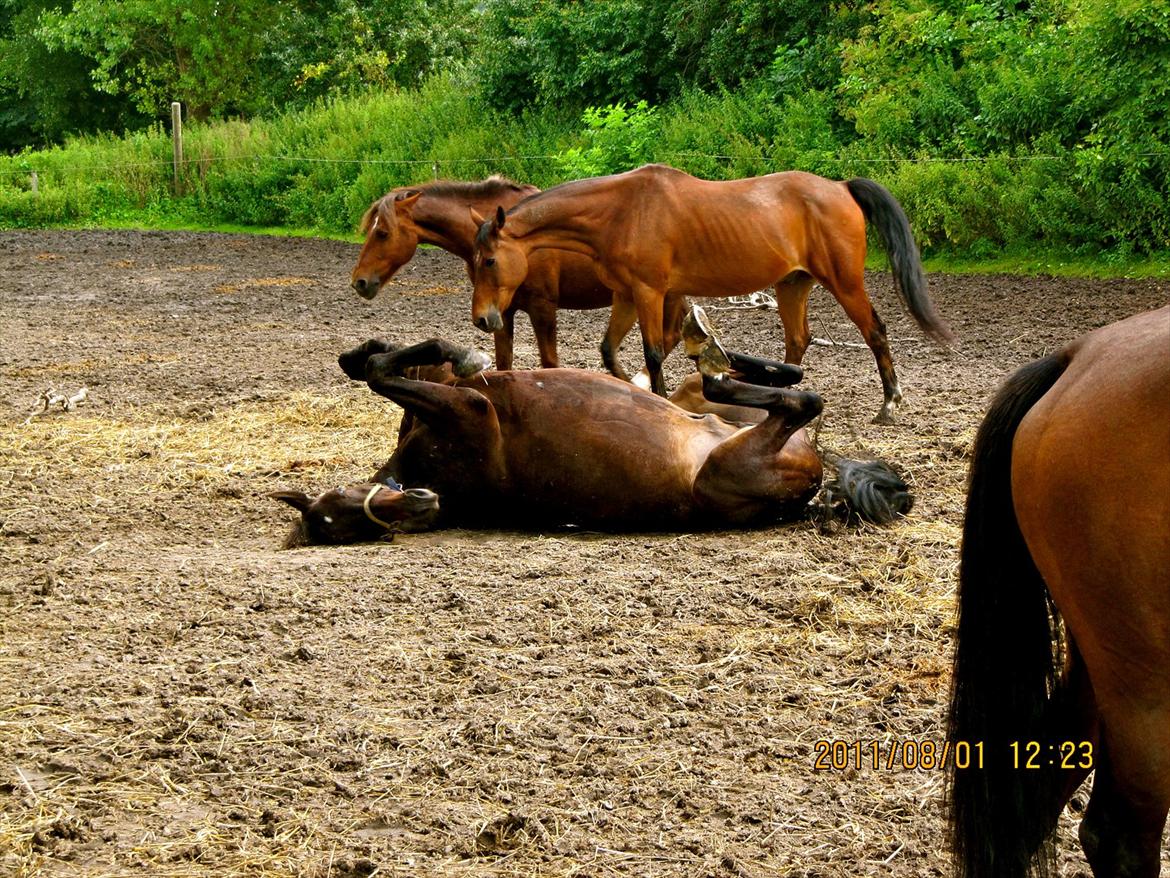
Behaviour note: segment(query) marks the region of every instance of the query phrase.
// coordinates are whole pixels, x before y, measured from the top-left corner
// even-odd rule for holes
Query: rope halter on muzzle
[[[388,531],[393,531],[395,526],[383,520],[373,513],[371,506],[371,502],[375,495],[382,490],[385,486],[381,484],[375,484],[368,493],[365,498],[363,504],[363,511],[368,519]]]

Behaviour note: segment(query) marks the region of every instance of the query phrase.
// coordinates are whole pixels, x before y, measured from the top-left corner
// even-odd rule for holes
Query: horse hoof
[[[897,423],[891,413],[883,407],[872,420],[872,424],[885,425],[895,425]]]
[[[452,361],[452,369],[456,376],[462,378],[469,378],[490,368],[492,364],[490,357],[479,351],[468,349],[463,355]]]
[[[730,359],[717,337],[709,319],[702,308],[693,304],[683,321],[682,334],[686,355],[695,361],[701,374],[712,376],[731,372]]]

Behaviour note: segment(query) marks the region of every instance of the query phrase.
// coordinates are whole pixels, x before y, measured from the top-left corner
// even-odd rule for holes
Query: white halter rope
[[[375,484],[373,488],[368,492],[363,503],[363,510],[368,519],[382,527],[388,531],[393,531],[395,526],[382,520],[373,513],[370,506],[372,500],[377,493],[385,487],[381,484]]]

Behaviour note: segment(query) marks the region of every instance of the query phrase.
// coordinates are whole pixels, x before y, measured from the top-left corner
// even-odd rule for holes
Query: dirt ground
[[[909,476],[919,500],[909,519],[886,529],[800,522],[745,532],[609,535],[562,528],[539,534],[460,530],[401,537],[392,544],[281,550],[293,513],[264,496],[279,488],[323,489],[366,478],[389,455],[397,412],[337,370],[336,353],[372,335],[411,343],[437,334],[490,349],[471,324],[463,265],[440,251],[422,251],[389,291],[367,304],[347,289],[357,246],[330,241],[127,231],[0,233],[0,873],[7,875],[216,875],[931,876],[944,874],[940,771],[885,764],[894,746],[940,740],[951,642],[957,549],[968,448],[990,392],[1010,369],[1088,329],[1166,302],[1168,282],[931,276],[931,294],[961,340],[955,353],[933,347],[904,314],[884,273],[869,278],[876,306],[887,322],[907,402],[895,428],[871,425],[881,394],[869,351],[817,345],[807,355],[807,383],[827,399],[820,444],[848,456],[883,456]],[[712,309],[730,347],[779,356],[783,338],[773,312]],[[564,365],[596,369],[605,313],[562,313],[560,345]],[[812,303],[814,336],[859,341],[834,300],[818,289]],[[864,742],[865,765],[816,771],[817,741]],[[74,410],[28,416],[48,387],[89,397]],[[1060,840],[1065,875],[1087,875],[1069,815]],[[536,365],[530,326],[519,320],[517,365]],[[685,374],[685,359],[667,361],[672,383]],[[883,764],[868,762],[874,740]]]

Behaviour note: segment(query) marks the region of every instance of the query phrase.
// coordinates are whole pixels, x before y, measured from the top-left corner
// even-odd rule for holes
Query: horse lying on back
[[[301,492],[280,492],[272,496],[301,511],[304,542],[343,543],[375,539],[395,530],[411,531],[445,526],[542,528],[568,523],[604,530],[682,530],[755,524],[799,516],[817,492],[823,476],[822,462],[803,429],[824,407],[818,394],[789,388],[800,376],[800,368],[726,354],[693,318],[687,323],[702,371],[702,392],[710,403],[748,407],[763,414],[754,425],[733,424],[713,414],[696,415],[638,387],[606,375],[570,369],[483,373],[474,353],[438,339],[403,349],[375,339],[339,357],[344,372],[403,407],[405,414],[396,452],[370,482],[329,492],[314,499]],[[889,522],[912,504],[906,485],[882,464],[856,468],[844,488],[860,514],[874,521]],[[750,381],[731,378],[732,363]]]

